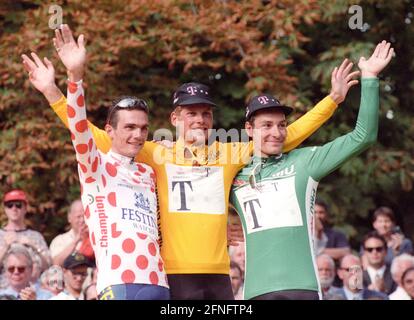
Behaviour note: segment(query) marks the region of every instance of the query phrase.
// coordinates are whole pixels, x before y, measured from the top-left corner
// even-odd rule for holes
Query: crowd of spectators
[[[93,250],[89,241],[88,230],[84,220],[83,206],[80,200],[73,201],[68,211],[68,231],[55,237],[48,246],[42,234],[27,227],[25,220],[27,211],[28,201],[25,192],[21,190],[13,190],[3,195],[3,210],[7,218],[5,225],[0,230],[0,300],[96,300],[96,270]],[[397,225],[393,211],[387,207],[378,207],[373,214],[372,230],[364,236],[359,250],[352,250],[345,234],[335,229],[330,222],[328,204],[317,201],[314,208],[315,218],[315,236],[313,240],[316,257],[315,261],[319,274],[319,280],[323,300],[366,300],[370,299],[391,300],[414,300],[414,261],[412,241],[405,236]],[[230,276],[235,300],[242,300],[245,262],[245,248],[243,242],[238,245],[228,247],[231,259]]]

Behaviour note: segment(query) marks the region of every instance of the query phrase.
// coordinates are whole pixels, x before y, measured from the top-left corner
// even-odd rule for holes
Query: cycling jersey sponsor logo
[[[94,211],[98,213],[99,224],[101,237],[99,240],[99,243],[100,247],[105,248],[109,247],[108,246],[108,230],[107,221],[108,217],[106,214],[105,210],[104,201],[106,197],[102,196],[97,196],[95,197],[96,203],[96,208],[98,208]]]
[[[137,194],[138,193],[134,193],[135,199],[135,206],[138,208],[142,209],[146,211],[149,211],[150,209],[150,203],[148,199],[148,197],[143,197],[145,196],[141,193]]]
[[[225,214],[226,200],[225,200],[223,167],[203,166],[178,166],[171,164],[167,164],[166,167],[168,184],[169,212],[185,212],[209,214]]]
[[[134,192],[134,199],[135,199],[133,208],[123,207],[121,209],[121,219],[125,221],[130,221],[137,232],[141,232],[152,236],[158,239],[158,229],[157,218],[155,212],[151,210],[151,204],[149,198],[142,193],[138,193]]]
[[[291,166],[284,169],[273,174],[272,173],[272,177],[281,177],[295,175],[296,173],[295,169],[295,165],[293,163]]]
[[[236,196],[239,203],[246,222],[247,229],[247,233],[251,233],[264,230],[277,228],[303,226],[303,221],[295,189],[295,177],[293,176],[275,181],[267,181],[259,183],[257,188],[251,188],[250,184],[235,191]]]

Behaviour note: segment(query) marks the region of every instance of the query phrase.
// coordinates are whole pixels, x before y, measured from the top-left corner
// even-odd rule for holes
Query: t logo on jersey
[[[178,184],[180,193],[181,205],[178,211],[188,211],[191,210],[187,208],[186,201],[185,185],[188,184],[189,187],[192,192],[193,190],[191,181],[173,181],[172,184],[172,190],[174,191],[175,186]]]
[[[192,166],[179,166],[171,164],[166,164],[166,168],[168,184],[168,212],[186,212],[208,214],[225,214],[226,201],[225,200],[224,176],[222,167]]]
[[[260,202],[259,199],[252,199],[243,203],[244,207],[244,209],[247,213],[247,206],[249,207],[251,215],[253,219],[253,223],[254,223],[253,229],[256,229],[261,227],[258,222],[254,204],[257,203],[257,206],[261,208]]]

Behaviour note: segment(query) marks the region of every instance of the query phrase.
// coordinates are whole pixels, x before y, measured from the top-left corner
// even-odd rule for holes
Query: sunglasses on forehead
[[[147,113],[149,112],[148,106],[146,102],[142,99],[134,98],[124,98],[111,107],[111,109],[107,118],[107,122],[109,123],[113,114],[115,110],[119,109],[128,108],[132,108],[136,107],[141,109]]]
[[[17,209],[21,209],[23,206],[23,202],[17,201],[13,202],[7,202],[6,201],[5,206],[10,209],[14,207],[19,208]]]

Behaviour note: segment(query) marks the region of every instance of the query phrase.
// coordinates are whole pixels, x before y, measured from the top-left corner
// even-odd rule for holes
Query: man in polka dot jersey
[[[54,43],[59,56],[66,68],[69,77],[67,96],[68,101],[67,110],[72,141],[75,149],[81,186],[82,201],[85,211],[85,219],[90,231],[90,238],[95,254],[98,271],[97,290],[101,300],[164,300],[170,297],[164,266],[158,243],[157,202],[155,190],[155,175],[153,169],[148,165],[135,162],[134,158],[141,149],[148,136],[148,108],[145,101],[134,97],[124,97],[115,102],[109,110],[105,129],[112,141],[112,149],[106,154],[98,151],[93,137],[87,125],[86,110],[82,80],[86,58],[83,34],[75,41],[68,26],[64,25],[56,31]],[[29,73],[32,84],[38,68],[47,68],[54,75],[53,65],[46,57],[44,63],[32,52],[33,60],[23,55],[24,64]]]

